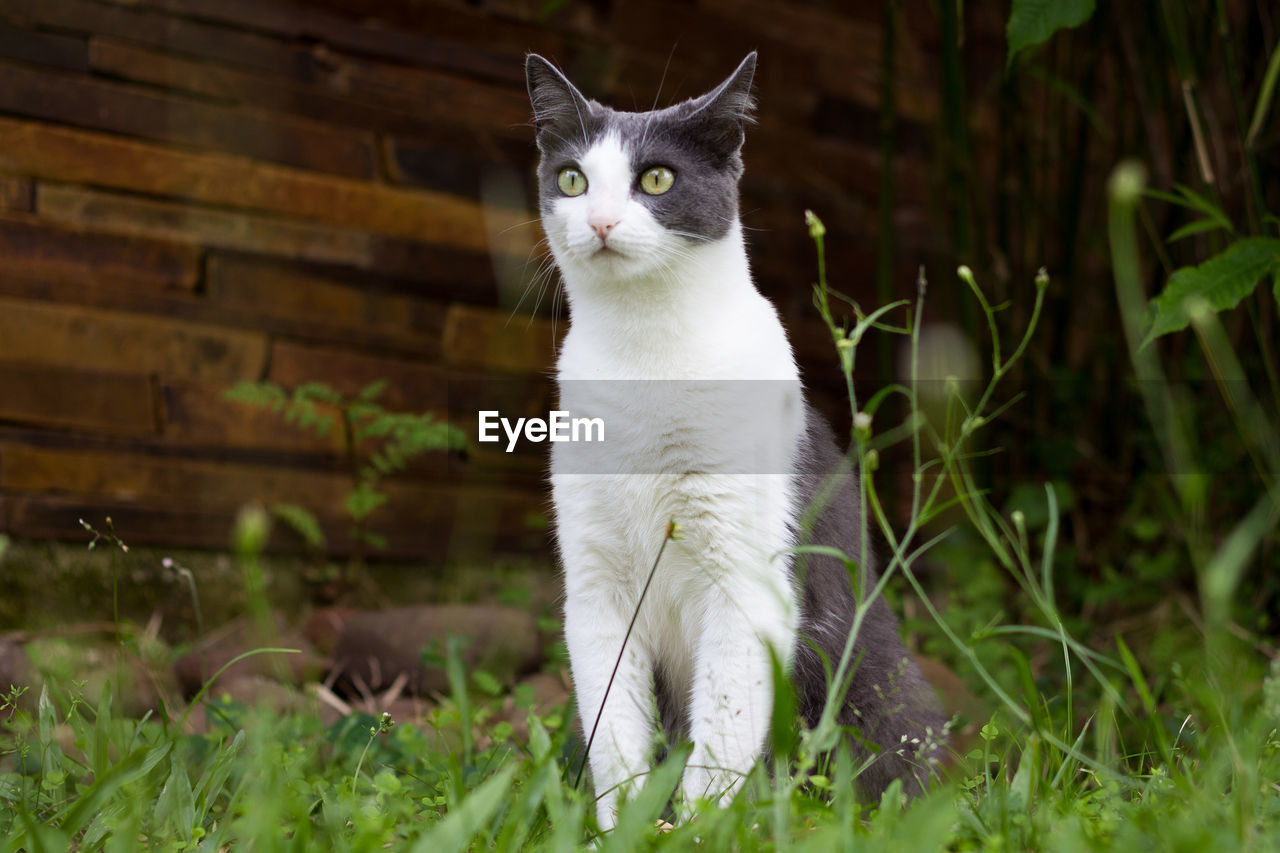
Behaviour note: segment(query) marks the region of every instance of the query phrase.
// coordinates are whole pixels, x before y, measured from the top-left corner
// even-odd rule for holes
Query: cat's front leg
[[[726,805],[764,750],[773,704],[771,646],[784,666],[788,663],[795,630],[785,594],[771,585],[741,585],[735,590],[725,589],[710,606],[695,663],[690,725],[694,747],[682,781],[687,816],[698,799]]]
[[[585,744],[590,741],[589,759],[597,801],[597,819],[601,830],[607,831],[615,826],[620,801],[640,786],[648,773],[655,725],[653,707],[651,658],[633,636],[624,651],[623,644],[628,620],[605,603],[590,596],[570,596],[566,604],[565,632]],[[616,663],[618,670],[609,684]]]

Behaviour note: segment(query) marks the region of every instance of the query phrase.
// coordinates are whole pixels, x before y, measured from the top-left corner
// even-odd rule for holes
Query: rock
[[[318,716],[326,726],[341,716],[318,701],[316,697],[267,676],[252,674],[244,674],[231,677],[218,679],[198,705],[190,711],[186,728],[188,732],[206,732],[209,727],[209,720],[218,716],[221,707],[233,701],[248,708],[268,709],[278,714],[308,714]]]
[[[25,646],[33,667],[60,697],[78,694],[92,706],[96,706],[106,687],[111,691],[113,716],[139,717],[158,708],[161,699],[171,703],[176,695],[174,679],[162,661],[165,653],[156,646],[130,643],[121,647],[113,639],[51,636],[34,639]],[[148,656],[145,660],[133,652],[136,648]]]
[[[449,687],[443,661],[447,653],[447,638],[452,635],[466,639],[460,656],[468,672],[481,668],[505,685],[512,685],[519,676],[536,670],[543,656],[535,618],[521,609],[488,605],[420,605],[353,614],[346,620],[334,654],[334,663],[339,675],[339,684],[358,693],[386,689],[402,672],[407,675],[404,692],[420,696],[435,692],[448,693]],[[423,663],[423,650],[429,650],[438,663]]]
[[[302,622],[301,629],[303,634],[319,652],[330,656],[336,648],[347,620],[360,611],[349,608],[327,607],[312,611]]]
[[[328,660],[317,652],[299,629],[288,629],[281,615],[274,614],[275,636],[261,637],[250,618],[242,617],[210,633],[175,663],[173,669],[184,696],[193,696],[223,666],[238,656],[255,648],[268,647],[300,649],[300,654],[261,654],[252,656],[234,664],[219,678],[220,682],[248,675],[258,675],[274,678],[285,683],[297,685],[308,679],[317,678],[328,669]]]

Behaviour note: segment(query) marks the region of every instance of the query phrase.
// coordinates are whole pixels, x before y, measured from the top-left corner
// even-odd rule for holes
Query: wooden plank
[[[0,175],[0,211],[10,211],[29,212],[34,209],[34,183],[27,178],[12,176]]]
[[[389,385],[379,401],[389,409],[416,412],[432,411],[442,413],[447,410],[447,374],[443,368],[414,361],[376,356],[328,347],[302,345],[286,341],[275,341],[272,345],[267,379],[290,389],[306,382],[324,381],[345,394],[351,395],[380,380],[387,380]]]
[[[522,85],[498,86],[443,72],[348,57],[323,70],[320,76],[321,85],[331,93],[373,102],[386,107],[424,116],[436,121],[476,126],[499,130],[528,123],[532,116],[526,88]],[[516,67],[523,69],[522,60]]]
[[[237,449],[260,450],[289,454],[318,453],[336,457],[343,449],[341,431],[335,427],[324,436],[285,422],[279,413],[222,398],[228,384],[201,384],[176,380],[163,383],[159,389],[161,426],[164,444],[213,450]]]
[[[81,72],[88,71],[87,42],[84,37],[20,29],[0,24],[0,58],[16,60],[23,62]]]
[[[484,180],[497,170],[515,168],[523,176],[531,175],[538,156],[531,139],[513,139],[470,128],[441,127],[435,130],[410,137],[392,136],[385,139],[383,145],[388,176],[391,180],[446,193],[480,199]]]
[[[425,9],[419,2],[390,2],[362,3],[351,0],[307,0],[308,9],[327,8],[339,19],[325,31],[303,24],[312,35],[360,53],[391,55],[403,62],[447,66],[479,76],[487,76],[519,84],[523,81],[523,57],[528,51],[547,56],[563,56],[568,48],[566,37],[543,22],[514,20],[507,16],[494,14],[489,8],[469,8],[463,4],[433,2]],[[401,50],[397,44],[392,55],[381,49],[377,34],[397,31],[428,39],[435,45]],[[356,17],[365,21],[358,34],[348,21]],[[180,3],[197,2],[217,5],[221,0],[173,0]],[[234,0],[241,3],[253,3],[253,0]]]
[[[239,257],[216,255],[206,263],[205,291],[209,299],[250,316],[273,318],[279,327],[305,329],[311,337],[351,341],[369,346],[405,351],[433,360],[440,358],[444,306],[434,302],[360,286],[280,264],[266,263]]]
[[[487,250],[486,215],[478,203],[445,194],[397,188],[335,177],[219,154],[184,152],[149,143],[0,117],[0,170],[44,179],[94,185],[308,218],[316,221],[469,250]],[[526,211],[489,210],[490,226],[499,230],[529,220]]]
[[[91,0],[6,0],[0,7],[0,18],[26,26],[34,25],[73,32],[111,36],[159,47],[169,51],[220,60],[238,66],[304,79],[314,72],[315,64],[310,52],[303,47],[258,34],[115,5],[102,4]]]
[[[180,377],[198,381],[227,383],[242,379],[258,379],[265,367],[267,344],[265,335],[218,327],[79,306],[56,305],[0,296],[0,338],[5,359],[69,368],[100,369],[105,367],[127,373],[152,373],[164,377]]]
[[[369,135],[300,118],[263,113],[241,108],[193,101],[129,85],[0,63],[0,111],[142,138],[240,154],[255,159],[351,177],[370,178],[376,173],[374,142]]]
[[[487,368],[518,373],[540,373],[549,370],[553,365],[558,342],[556,332],[563,334],[568,324],[560,321],[559,328],[550,320],[519,315],[503,310],[492,310],[456,304],[449,307],[444,326],[444,352],[449,364]]]
[[[368,267],[372,256],[370,237],[367,233],[257,214],[191,206],[62,185],[42,183],[37,189],[36,208],[40,216],[65,224],[125,235],[165,240],[217,248],[261,253],[287,258]]]
[[[489,26],[466,44],[446,25],[454,11],[437,5],[425,14],[417,4],[402,25],[386,20],[387,3],[368,10],[369,17],[352,8],[350,3],[339,3],[334,13],[315,8],[316,3],[261,2],[257,0],[111,0],[122,5],[143,6],[209,22],[263,31],[283,38],[315,40],[349,52],[389,58],[403,63],[443,67],[520,84],[524,81],[520,58],[529,50],[549,51],[563,41],[541,27],[513,24],[485,16]],[[414,26],[430,30],[430,36],[410,31]]]
[[[180,56],[126,42],[95,37],[90,40],[89,57],[94,70],[120,78],[166,87],[226,102],[245,104],[364,130],[379,130],[410,133],[425,132],[434,122],[419,111],[408,112],[358,100],[328,94],[311,85]]]
[[[228,510],[217,511],[173,502],[158,506],[96,498],[50,495],[0,495],[0,530],[25,537],[86,541],[80,518],[99,525],[110,516],[118,533],[130,545],[197,547],[225,550],[230,546],[236,513]],[[527,525],[525,519],[538,512],[538,504],[532,499],[495,504],[482,498],[469,498],[468,509],[485,508],[487,513],[463,512],[454,503],[443,516],[424,516],[413,523],[400,522],[391,528],[377,528],[387,539],[387,548],[365,554],[369,559],[457,560],[463,555],[473,558],[503,553],[546,556],[551,543],[544,529]],[[319,519],[328,541],[328,553],[339,556],[351,553],[350,523],[340,516]],[[296,553],[302,550],[301,541],[279,522],[272,527],[266,550],[277,553]],[[456,517],[461,517],[469,528],[461,531],[453,525]],[[485,524],[496,508],[500,514]]]
[[[42,447],[0,441],[0,491],[30,498],[55,498],[84,505],[105,504],[116,507],[166,511],[171,508],[206,519],[231,518],[243,505],[289,503],[304,506],[318,516],[327,535],[340,538],[351,525],[344,504],[351,485],[350,476],[341,473],[105,451]],[[381,484],[389,499],[371,521],[372,529],[421,549],[427,543],[412,531],[427,527],[433,537],[451,541],[454,547],[468,541],[527,535],[526,517],[546,503],[543,490],[487,486],[437,485],[390,480]],[[139,541],[121,515],[112,513],[116,528],[127,541]],[[15,529],[32,536],[21,519],[10,519]]]
[[[151,383],[147,376],[74,369],[0,360],[0,419],[49,427],[151,437],[157,432]]]
[[[38,494],[70,494],[155,505],[179,500],[191,509],[233,511],[248,503],[270,504],[280,502],[308,504],[333,516],[343,513],[342,502],[351,480],[342,474],[118,452],[30,446],[12,443],[0,443],[0,490]]]
[[[138,236],[115,235],[73,225],[60,225],[20,213],[0,213],[0,275],[11,272],[120,276],[164,286],[193,287],[199,278],[200,252],[192,247]],[[30,191],[30,184],[11,179],[8,192],[0,192],[0,197],[13,197],[16,204],[22,204],[23,189]]]

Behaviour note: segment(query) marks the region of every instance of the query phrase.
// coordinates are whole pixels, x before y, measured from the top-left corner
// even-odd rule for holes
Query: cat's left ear
[[[530,53],[526,60],[526,74],[528,91],[533,110],[539,148],[543,148],[544,134],[551,133],[565,142],[571,139],[585,140],[587,119],[593,112],[588,101],[559,70],[543,57]]]
[[[693,104],[694,108],[689,118],[708,121],[718,130],[724,141],[735,151],[741,147],[745,136],[744,125],[753,120],[752,113],[756,104],[750,93],[757,62],[757,53],[753,51],[747,55],[734,72],[714,90],[696,99]]]

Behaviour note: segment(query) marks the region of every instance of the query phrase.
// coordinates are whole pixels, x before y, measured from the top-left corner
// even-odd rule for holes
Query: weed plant
[[[1200,577],[1201,632],[1172,665],[1152,672],[1119,634],[1100,644],[1081,640],[1077,615],[1060,612],[1056,591],[1060,500],[1053,485],[1045,486],[1039,519],[995,510],[972,468],[985,452],[982,428],[1015,401],[999,401],[999,385],[1031,339],[1048,281],[1043,272],[1035,278],[1029,323],[1010,350],[1003,341],[1001,317],[968,269],[958,271],[988,325],[992,358],[990,379],[976,397],[953,388],[940,415],[926,416],[915,371],[927,286],[922,272],[916,298],[868,313],[827,286],[822,222],[807,215],[820,263],[814,303],[827,324],[849,396],[853,427],[847,465],[860,467],[864,525],[873,525],[885,553],[883,575],[873,588],[861,582],[868,554],[842,555],[861,600],[858,623],[875,596],[905,584],[929,617],[936,648],[973,682],[991,708],[971,748],[958,746],[948,775],[910,803],[895,782],[877,804],[857,801],[854,782],[860,767],[840,745],[833,697],[815,729],[799,727],[789,686],[778,672],[771,758],[756,767],[732,804],[673,826],[665,820],[689,750],[675,747],[622,809],[613,832],[597,833],[591,796],[579,773],[589,732],[577,733],[568,707],[528,716],[528,739],[518,739],[462,665],[457,642],[448,644],[445,666],[451,688],[423,727],[357,714],[325,727],[313,716],[275,716],[203,696],[209,730],[193,734],[185,713],[169,708],[140,720],[121,718],[110,688],[88,697],[76,684],[45,684],[34,704],[15,687],[0,699],[0,850],[400,850],[439,853],[467,850],[722,850],[1280,850],[1280,664],[1270,664],[1232,630],[1231,603],[1258,543],[1276,528],[1279,503],[1267,429],[1240,383],[1230,387],[1240,428],[1258,447],[1259,472],[1268,485],[1254,510],[1227,532],[1197,528],[1204,478],[1187,465],[1170,387],[1161,377],[1155,354],[1140,347],[1133,219],[1141,182],[1127,166],[1114,176],[1111,228],[1117,291],[1128,318],[1132,356],[1190,529],[1188,556]],[[985,562],[1014,579],[1025,624],[955,621],[919,579],[923,559],[959,535],[943,523],[959,513],[973,563]],[[861,399],[852,380],[859,350],[871,332],[906,336],[912,353],[912,379]],[[882,461],[894,454],[910,459],[910,510],[905,525],[895,524],[882,496]],[[1230,379],[1233,361],[1209,311],[1192,304],[1185,309],[1208,357]],[[265,592],[251,580],[263,538],[261,517],[247,516],[237,542],[256,610],[265,612]],[[828,683],[842,683],[856,664],[852,636]],[[876,430],[895,397],[905,403],[902,421]],[[797,560],[822,547],[798,546]]]

